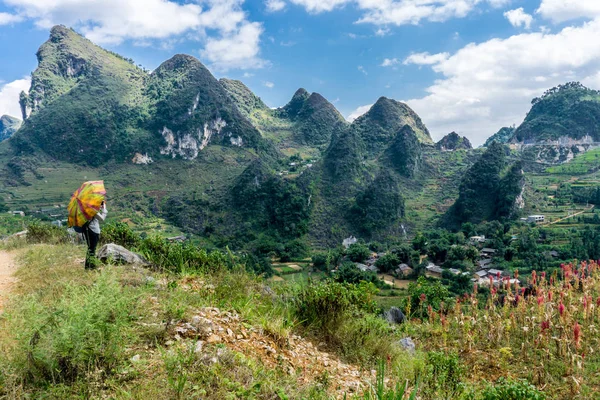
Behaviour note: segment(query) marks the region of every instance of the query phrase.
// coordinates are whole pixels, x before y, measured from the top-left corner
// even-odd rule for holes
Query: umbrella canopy
[[[72,196],[68,208],[68,225],[71,226],[82,227],[86,222],[91,221],[98,212],[100,210],[101,204],[105,199],[106,191],[104,185],[104,181],[89,181],[82,184],[82,185]]]

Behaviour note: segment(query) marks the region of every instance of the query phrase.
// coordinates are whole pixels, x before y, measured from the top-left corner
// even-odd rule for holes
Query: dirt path
[[[594,206],[590,206],[592,207],[587,208],[582,211],[578,212],[563,218],[561,218],[552,222],[551,222],[543,224],[541,225],[546,226],[558,223],[565,220],[569,219],[582,214],[594,208]]]
[[[0,313],[2,313],[4,302],[6,301],[8,292],[13,284],[16,282],[16,278],[13,277],[13,273],[15,272],[16,268],[16,263],[14,254],[4,251],[0,251]]]

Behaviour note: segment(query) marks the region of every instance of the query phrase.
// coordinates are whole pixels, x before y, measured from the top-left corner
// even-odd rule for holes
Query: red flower
[[[541,328],[542,332],[543,332],[548,329],[550,328],[550,322],[546,320],[547,321],[542,321],[541,324]]]
[[[552,302],[550,301],[552,301],[552,296],[553,296],[552,292],[548,292],[548,301]]]
[[[543,296],[538,296],[537,301],[539,307],[543,302],[544,299]]]
[[[421,302],[425,302],[426,298],[426,296],[423,292],[420,296],[420,300]]]
[[[559,307],[559,312],[562,317],[563,314],[565,309],[564,305],[561,300]]]
[[[576,323],[575,321],[575,325],[573,329],[575,343],[577,348],[579,348],[580,344],[581,334],[581,328],[577,321]]]

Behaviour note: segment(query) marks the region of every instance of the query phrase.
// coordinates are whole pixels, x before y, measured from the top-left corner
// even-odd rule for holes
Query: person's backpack
[[[81,227],[73,226],[73,230],[77,233],[81,233],[82,234],[86,232],[88,228],[91,221],[88,221],[82,226]]]

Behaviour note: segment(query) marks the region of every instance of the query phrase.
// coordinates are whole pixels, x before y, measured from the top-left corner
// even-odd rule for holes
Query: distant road
[[[552,222],[542,224],[542,226],[544,226],[551,225],[576,216],[584,213],[594,208],[594,206],[591,206],[584,210],[571,215],[557,220]]]

